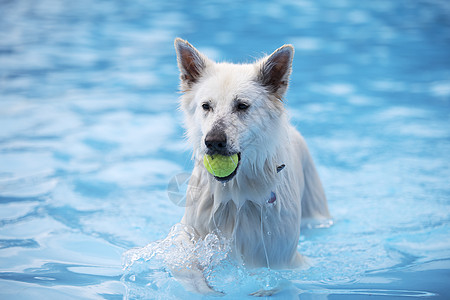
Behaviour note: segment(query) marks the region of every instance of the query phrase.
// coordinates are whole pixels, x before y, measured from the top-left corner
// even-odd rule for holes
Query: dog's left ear
[[[292,45],[284,45],[272,53],[271,55],[264,59],[263,58],[258,76],[259,81],[262,85],[267,88],[268,91],[274,94],[277,98],[281,99],[285,93],[288,86],[289,76],[291,72],[294,49]]]

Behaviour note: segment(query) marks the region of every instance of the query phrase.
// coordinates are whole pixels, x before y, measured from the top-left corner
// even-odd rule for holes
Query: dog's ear
[[[176,38],[174,43],[177,55],[178,66],[180,71],[180,76],[182,87],[184,90],[188,89],[201,77],[202,73],[206,66],[210,61],[196,49],[188,42],[179,38]]]
[[[292,45],[284,45],[275,51],[269,56],[262,60],[258,77],[259,82],[278,98],[281,99],[286,91],[288,86],[289,76],[291,72],[294,49]]]

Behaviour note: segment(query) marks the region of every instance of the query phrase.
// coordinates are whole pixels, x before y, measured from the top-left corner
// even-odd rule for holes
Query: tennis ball
[[[218,154],[212,155],[204,155],[203,161],[206,168],[208,172],[217,177],[226,177],[233,173],[233,171],[237,168],[238,162],[238,155],[236,154],[229,156],[225,156]]]

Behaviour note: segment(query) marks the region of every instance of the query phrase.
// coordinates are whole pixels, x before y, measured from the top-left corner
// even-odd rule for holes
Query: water
[[[296,48],[291,86],[286,99],[293,122],[306,138],[324,184],[335,225],[329,228],[304,227],[298,249],[309,257],[310,267],[296,272],[281,272],[273,270],[247,270],[227,259],[219,233],[197,247],[211,267],[208,274],[211,285],[227,292],[226,298],[241,297],[262,287],[280,285],[284,288],[274,299],[396,299],[415,298],[448,299],[450,276],[450,6],[448,1],[397,1],[313,0],[268,2],[188,1],[35,1],[0,1],[0,299],[76,299],[165,298],[172,299],[197,298],[182,289],[163,265],[169,249],[158,257],[149,257],[148,244],[164,249],[160,244],[183,214],[183,197],[166,194],[168,183],[176,176],[183,183],[192,167],[189,149],[184,141],[180,112],[176,110],[178,77],[173,44],[175,36],[186,38],[213,59],[248,62],[289,42]],[[122,254],[133,247],[138,259],[122,263]]]

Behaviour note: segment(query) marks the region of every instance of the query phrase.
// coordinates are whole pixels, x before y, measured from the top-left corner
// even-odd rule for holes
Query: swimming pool
[[[191,170],[190,151],[184,140],[180,113],[177,109],[178,74],[172,40],[177,36],[187,39],[213,59],[247,63],[289,42],[296,48],[291,86],[286,99],[292,121],[306,138],[324,184],[334,222],[331,228],[304,228],[298,250],[310,258],[311,266],[304,270],[283,273],[261,270],[254,274],[220,256],[210,278],[212,285],[228,294],[225,298],[243,297],[252,288],[269,280],[286,279],[285,290],[273,297],[281,299],[358,299],[450,298],[450,125],[450,5],[445,1],[386,1],[326,0],[228,2],[224,1],[99,1],[85,0],[68,2],[19,0],[0,2],[0,299],[40,299],[201,298],[186,293],[165,270],[161,262],[146,258],[144,246],[165,237],[182,216],[184,208],[170,200],[167,191],[169,180]],[[122,254],[133,247],[141,247],[136,260],[122,262]]]

